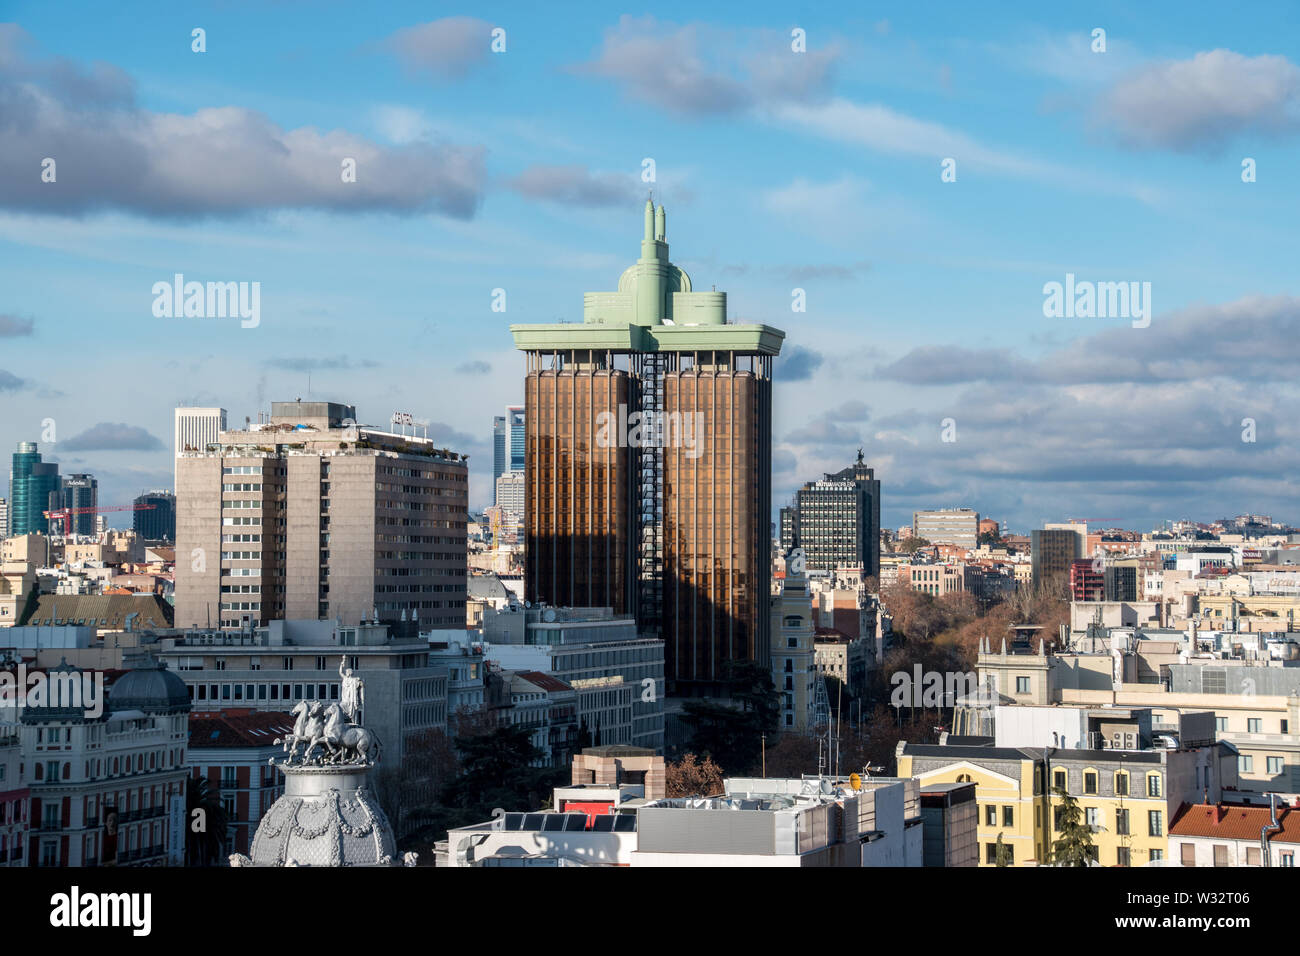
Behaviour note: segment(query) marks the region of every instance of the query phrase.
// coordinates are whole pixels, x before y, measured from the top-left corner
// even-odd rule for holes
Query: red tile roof
[[[1262,827],[1270,824],[1270,808],[1224,804],[1213,805],[1201,804],[1183,804],[1169,829],[1170,836],[1217,838],[1227,840],[1259,840]],[[1285,843],[1300,843],[1300,813],[1287,806],[1278,806],[1277,814],[1281,832],[1270,833],[1269,840]]]
[[[259,748],[271,746],[275,739],[291,731],[295,723],[294,715],[287,713],[238,710],[237,711],[191,712],[189,719],[189,748]]]
[[[540,688],[549,692],[572,690],[570,685],[546,673],[535,671],[517,671],[517,675]]]

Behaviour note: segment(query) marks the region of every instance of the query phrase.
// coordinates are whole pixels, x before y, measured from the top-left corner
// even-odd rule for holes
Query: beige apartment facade
[[[437,447],[430,440],[357,425],[353,407],[325,402],[273,403],[270,419],[244,431],[221,432],[218,443],[203,451],[184,451],[178,456],[177,513],[176,622],[177,627],[248,627],[279,619],[335,619],[349,625],[377,617],[385,622],[417,621],[421,628],[464,627],[466,578],[467,466],[463,456]]]

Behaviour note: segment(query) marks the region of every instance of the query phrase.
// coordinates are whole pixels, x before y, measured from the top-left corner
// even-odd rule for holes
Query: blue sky
[[[970,506],[1021,529],[1069,516],[1105,517],[1143,528],[1163,519],[1265,511],[1295,522],[1295,364],[1300,304],[1294,297],[1300,109],[1300,12],[1289,3],[1251,5],[1248,17],[1199,4],[848,7],[776,4],[657,5],[654,17],[563,5],[434,6],[230,2],[207,5],[132,4],[127,15],[92,4],[6,4],[0,29],[0,450],[40,437],[44,418],[55,419],[54,460],[99,475],[105,504],[170,483],[171,410],[179,401],[224,405],[235,422],[288,398],[310,395],[358,404],[361,419],[381,423],[397,408],[437,421],[436,433],[471,455],[473,506],[489,502],[491,417],[522,398],[522,356],[512,351],[508,323],[581,319],[582,292],[609,289],[638,252],[645,157],[653,158],[673,256],[699,287],[726,289],[733,318],[786,329],[786,357],[777,364],[774,507],[799,483],[849,463],[860,445],[884,482],[884,520],[896,528],[918,507]],[[261,282],[261,323],[154,317],[152,285],[179,272],[194,280]],[[1123,318],[1045,318],[1042,286],[1069,273],[1086,280],[1150,282],[1154,316],[1146,329]],[[339,156],[358,157],[358,182],[339,182]],[[56,158],[57,182],[40,182],[42,158]],[[507,290],[507,314],[490,311],[492,289]],[[192,28],[206,30],[206,53],[191,52]],[[806,290],[807,312],[791,312],[792,289]],[[956,182],[940,181],[943,159],[956,159]],[[806,52],[791,51],[792,29],[806,31]],[[1242,182],[1243,158],[1255,160],[1257,181]],[[505,30],[505,52],[490,52],[495,27]],[[1093,52],[1093,29],[1105,29],[1106,52]],[[1244,418],[1255,420],[1255,442],[1242,441]],[[950,417],[957,441],[940,438]]]

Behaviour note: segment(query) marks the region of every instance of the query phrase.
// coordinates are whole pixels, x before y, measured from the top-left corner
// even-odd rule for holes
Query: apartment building
[[[132,661],[128,669],[114,680],[102,715],[89,718],[82,708],[28,706],[21,714],[21,746],[31,795],[30,828],[26,855],[30,866],[182,865],[184,861],[184,811],[189,701],[185,687],[176,674],[144,655]],[[81,669],[64,665],[49,670],[80,680]]]
[[[260,820],[284,791],[283,778],[271,763],[284,758],[284,750],[276,741],[292,732],[296,719],[291,713],[238,709],[212,712],[194,711],[189,716],[189,772],[193,779],[206,779],[210,793],[217,796],[226,814],[227,826],[224,854],[241,853],[247,855]]]
[[[276,402],[268,420],[239,431],[226,431],[203,449],[178,453],[176,604],[176,626],[238,628],[279,619],[331,619],[350,625],[376,616],[385,622],[415,621],[421,628],[463,626],[465,613],[467,494],[467,466],[463,455],[436,447],[432,441],[357,424],[354,407],[328,402]]]
[[[898,774],[918,777],[923,789],[935,783],[976,783],[980,866],[996,866],[999,837],[1011,865],[1042,864],[1052,860],[1052,845],[1059,837],[1064,793],[1075,800],[1092,835],[1094,860],[1102,865],[1135,866],[1159,863],[1169,856],[1168,827],[1182,805],[1208,795],[1214,802],[1237,783],[1235,752],[1214,740],[1212,714],[1185,715],[1176,747],[1153,747],[1149,711],[998,706],[996,719],[998,734],[993,737],[941,737],[941,744],[898,743]]]
[[[933,544],[955,545],[968,550],[978,547],[980,516],[975,510],[964,508],[915,511],[911,531],[913,537],[923,539]]]
[[[429,641],[417,635],[393,635],[386,624],[372,621],[350,626],[328,621],[278,621],[245,631],[193,629],[158,637],[154,651],[183,682],[196,712],[217,712],[234,708],[276,713],[288,711],[301,700],[339,701],[341,662],[354,670],[365,682],[364,724],[377,735],[389,758],[400,761],[412,740],[429,730],[447,730],[447,667],[431,663]]]

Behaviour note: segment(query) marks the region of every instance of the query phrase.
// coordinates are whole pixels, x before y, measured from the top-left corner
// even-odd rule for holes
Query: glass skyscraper
[[[74,474],[61,479],[61,508],[72,509],[93,508],[98,506],[98,488],[97,481],[91,474]],[[71,528],[73,533],[79,535],[94,535],[96,527],[96,514],[92,512],[71,515]]]
[[[10,487],[11,517],[9,534],[46,533],[50,528],[43,512],[61,507],[61,488],[57,464],[43,462],[36,442],[20,442],[12,458]]]
[[[493,504],[496,504],[496,482],[506,470],[507,443],[506,438],[506,418],[502,416],[496,416],[493,420]]]

